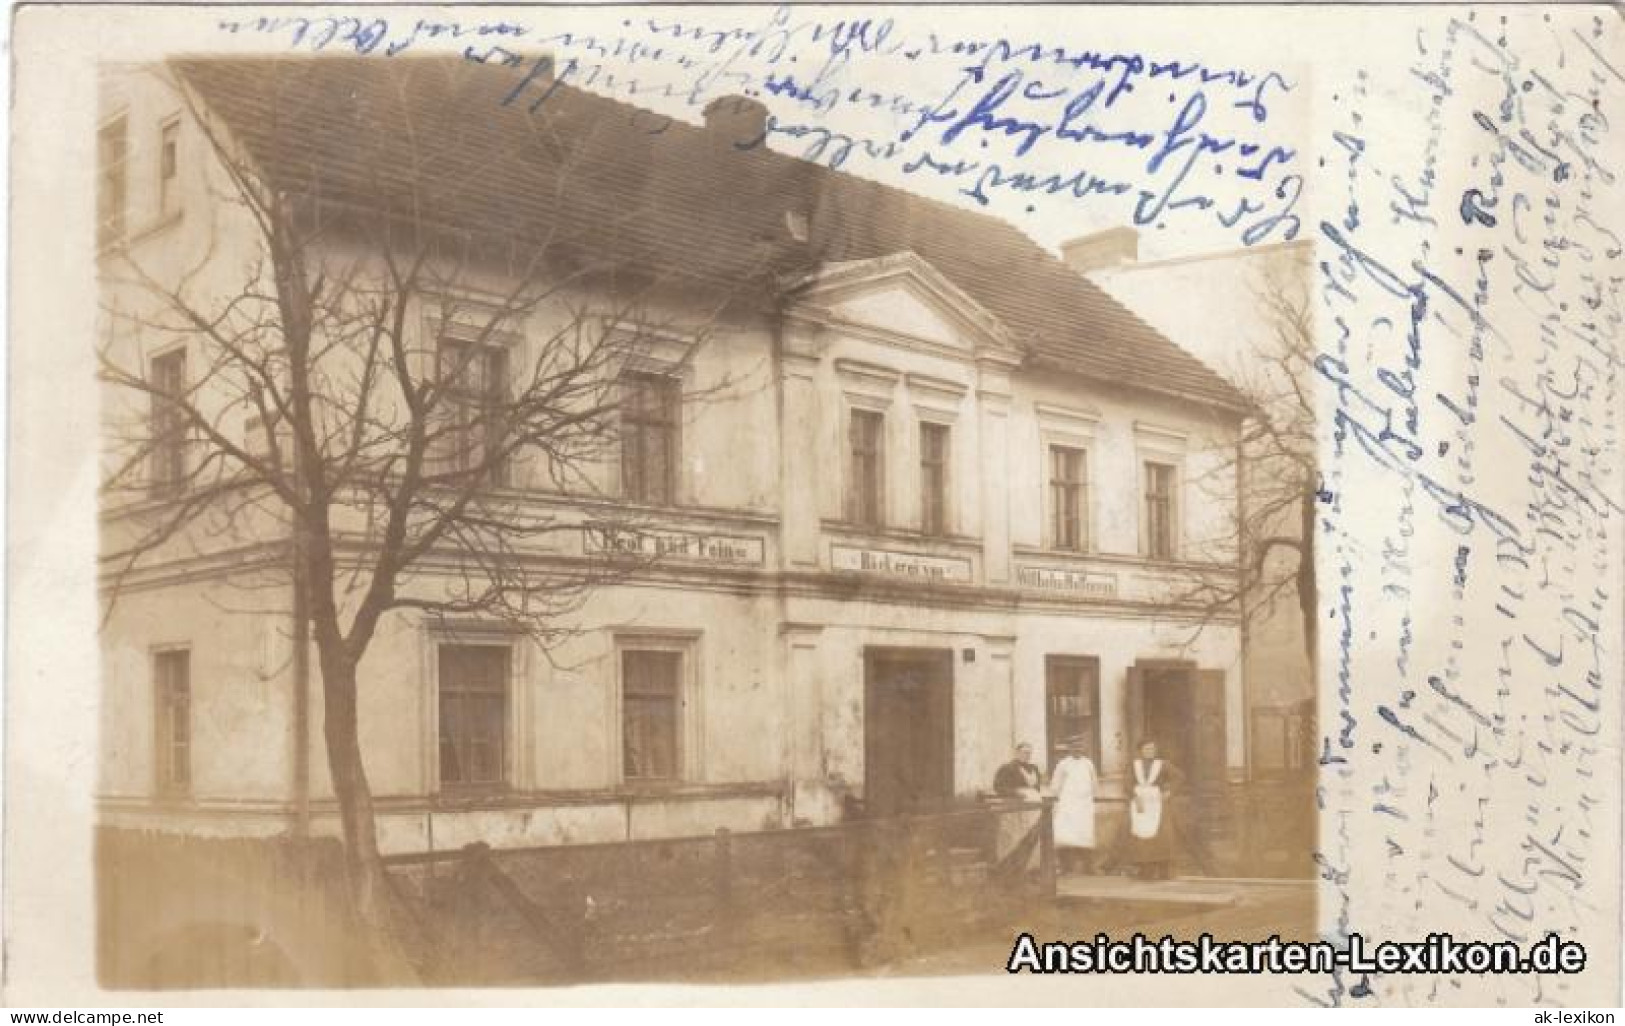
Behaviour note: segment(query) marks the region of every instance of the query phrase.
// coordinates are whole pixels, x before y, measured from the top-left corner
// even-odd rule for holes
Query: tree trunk
[[[320,645],[324,704],[324,732],[330,774],[339,809],[346,856],[346,866],[357,913],[369,924],[380,922],[382,903],[382,866],[377,840],[372,797],[361,756],[358,727],[356,666],[342,654],[329,653]]]
[[[1316,515],[1319,498],[1318,491],[1312,485],[1301,498],[1300,525],[1302,543],[1299,550],[1295,581],[1303,628],[1305,648],[1311,674],[1311,687],[1318,687],[1318,595],[1315,562],[1315,549]]]
[[[372,794],[362,761],[358,727],[356,665],[345,653],[329,651],[329,646],[318,642],[323,684],[325,739],[331,780],[340,813],[348,888],[362,935],[361,940],[370,959],[373,982],[411,979],[412,971],[396,929],[396,921],[381,855],[378,847]]]

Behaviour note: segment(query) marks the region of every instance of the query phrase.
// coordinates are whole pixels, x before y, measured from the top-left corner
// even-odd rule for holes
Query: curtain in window
[[[677,775],[680,699],[679,692],[680,654],[675,652],[645,651],[627,651],[623,653],[622,684],[624,773],[627,779],[674,779]]]
[[[502,646],[441,645],[439,652],[440,775],[442,783],[462,785],[496,784],[505,779],[504,749],[505,745],[509,650]]]
[[[676,379],[647,374],[628,374],[623,377],[622,424],[622,475],[624,496],[635,501],[656,504],[673,503],[676,464],[678,389]]]

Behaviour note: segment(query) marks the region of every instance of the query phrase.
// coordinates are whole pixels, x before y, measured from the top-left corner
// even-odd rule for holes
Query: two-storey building
[[[591,592],[548,649],[498,619],[391,614],[361,665],[361,736],[385,850],[581,842],[816,824],[975,799],[1018,740],[1032,740],[1048,762],[1063,739],[1083,735],[1117,798],[1133,743],[1154,734],[1210,801],[1247,774],[1239,629],[1179,604],[1194,575],[1233,573],[1232,529],[1238,397],[1219,377],[1008,223],[759,147],[768,112],[752,100],[718,100],[699,127],[563,86],[526,81],[527,68],[405,57],[394,59],[204,60],[107,76],[98,144],[104,284],[110,308],[137,309],[147,300],[121,269],[134,259],[200,288],[226,288],[254,253],[199,117],[274,186],[351,217],[401,214],[519,246],[545,238],[552,269],[611,258],[621,274],[581,280],[609,297],[627,273],[662,282],[645,350],[622,369],[617,450],[575,482],[549,473],[545,458],[515,460],[491,486],[579,526],[526,558],[576,560],[623,548],[651,558]],[[287,556],[286,538],[263,537],[166,548],[135,571],[108,570],[119,591],[104,633],[102,815],[105,823],[224,834],[332,831],[337,818],[322,754],[317,680],[301,678],[286,594],[243,583]],[[501,338],[482,338],[476,385],[495,388],[551,337],[563,304],[548,304]],[[476,271],[414,314],[441,346],[461,344],[456,313],[503,289],[499,273]],[[185,339],[111,338],[168,389],[183,387],[198,365]],[[178,442],[150,473],[181,479],[189,450]],[[109,400],[107,432],[144,413],[138,402]],[[630,509],[644,526],[632,535],[594,525]],[[111,535],[140,510],[109,506],[103,528]],[[354,246],[336,215],[328,246]],[[265,426],[243,419],[244,445]],[[443,567],[448,589],[468,568]]]

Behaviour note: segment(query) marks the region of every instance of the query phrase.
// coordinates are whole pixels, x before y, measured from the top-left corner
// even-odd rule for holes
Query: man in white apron
[[[1056,801],[1053,812],[1054,841],[1061,870],[1065,872],[1082,872],[1091,870],[1096,840],[1095,801],[1097,778],[1096,768],[1087,755],[1084,737],[1069,738],[1064,746],[1067,754],[1056,766],[1051,774],[1050,789]]]

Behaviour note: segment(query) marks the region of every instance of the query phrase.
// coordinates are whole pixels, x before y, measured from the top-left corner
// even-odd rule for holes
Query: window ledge
[[[1026,556],[1061,559],[1088,560],[1097,558],[1104,555],[1092,548],[1066,548],[1050,546],[1039,546],[1017,545],[1012,547],[1013,553],[1019,556]]]
[[[669,521],[677,521],[685,519],[719,521],[746,521],[767,525],[779,523],[778,513],[753,508],[679,504],[658,505],[638,502],[612,495],[577,495],[546,489],[525,489],[508,487],[503,493],[516,498],[527,498],[584,510],[607,509],[653,518],[663,518]]]
[[[825,532],[847,536],[901,542],[917,545],[935,545],[944,547],[980,550],[983,544],[981,536],[951,534],[946,535],[930,534],[908,528],[876,526],[841,520],[823,520],[820,526]]]
[[[692,781],[673,781],[667,784],[643,783],[605,787],[523,790],[506,787],[486,789],[446,789],[434,794],[416,797],[404,796],[374,800],[381,812],[423,807],[436,812],[475,811],[486,809],[531,808],[542,806],[634,803],[640,801],[698,801],[781,796],[785,786],[780,782],[701,783]]]
[[[1154,558],[1143,554],[1094,550],[1082,551],[1050,548],[1024,544],[1012,545],[1012,553],[1019,557],[1063,559],[1133,567],[1141,569],[1161,571],[1197,571],[1216,572],[1237,570],[1237,564],[1230,561],[1206,561],[1176,557],[1164,559]]]
[[[452,784],[442,783],[439,790],[434,796],[437,800],[455,803],[496,799],[502,799],[516,793],[510,786],[504,783],[488,783]]]
[[[138,245],[162,233],[180,223],[183,219],[183,210],[178,209],[169,213],[161,215],[138,230],[126,236],[125,242],[129,245]]]

